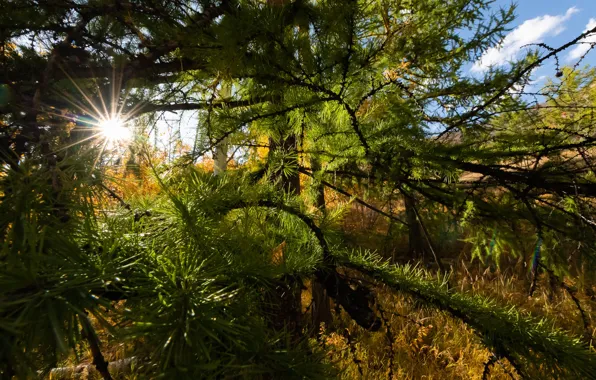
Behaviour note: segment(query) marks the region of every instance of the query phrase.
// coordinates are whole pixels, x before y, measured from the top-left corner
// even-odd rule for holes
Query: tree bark
[[[227,170],[228,158],[228,139],[226,138],[221,141],[215,146],[214,151],[214,164],[213,173],[217,176],[222,174]],[[232,87],[231,83],[222,83],[220,92],[218,96],[224,100],[231,97]]]
[[[228,147],[225,140],[224,140],[215,147],[214,157],[214,161],[213,174],[217,176],[225,172],[227,168],[228,156]]]
[[[406,215],[406,221],[408,225],[408,232],[409,252],[408,257],[412,259],[424,261],[426,252],[424,240],[420,224],[418,220],[415,206],[416,200],[405,194],[403,195]]]
[[[316,278],[313,278],[311,286],[312,301],[311,312],[314,331],[313,331],[317,336],[320,332],[320,327],[323,322],[327,327],[332,319],[331,308],[330,301],[325,288]],[[316,205],[323,213],[326,207],[324,186],[320,183],[316,183],[317,191]],[[310,161],[313,172],[320,170],[321,166],[319,161],[313,156]]]
[[[303,285],[301,279],[293,276],[286,276],[282,281],[283,283],[276,287],[273,299],[269,301],[273,306],[271,311],[272,317],[272,327],[278,331],[284,328],[288,329],[295,342],[302,338],[301,334],[302,326],[302,306],[301,297]],[[299,174],[297,170],[288,175],[282,171],[274,174],[280,181],[280,185],[283,190],[289,194],[300,195],[300,181]],[[272,138],[269,139],[269,154],[277,150],[281,150],[285,153],[289,152],[296,151],[296,136],[292,133],[289,137],[282,138],[282,142],[278,143]],[[285,262],[285,252],[282,248],[281,255],[281,260]]]

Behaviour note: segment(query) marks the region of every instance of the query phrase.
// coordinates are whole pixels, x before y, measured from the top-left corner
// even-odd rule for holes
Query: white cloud
[[[542,82],[546,80],[549,77],[546,75],[542,75],[535,79],[536,80],[531,81],[531,84],[537,84]]]
[[[541,43],[546,36],[555,36],[561,33],[565,29],[564,24],[571,16],[580,10],[575,7],[571,7],[562,15],[544,15],[526,21],[506,35],[500,46],[488,49],[483,55],[473,66],[471,70],[474,72],[481,72],[486,70],[491,66],[502,65],[516,58],[524,45]]]
[[[568,58],[570,60],[578,59],[584,55],[590,48],[589,43],[596,43],[596,33],[580,40],[581,44],[579,44],[569,53]],[[596,18],[591,18],[586,26],[584,33],[596,27]]]

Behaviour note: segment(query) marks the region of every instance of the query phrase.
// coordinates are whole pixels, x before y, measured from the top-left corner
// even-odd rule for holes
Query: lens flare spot
[[[131,139],[132,135],[131,131],[125,124],[121,119],[116,117],[107,119],[101,121],[99,125],[102,135],[107,139],[111,141],[126,141]]]

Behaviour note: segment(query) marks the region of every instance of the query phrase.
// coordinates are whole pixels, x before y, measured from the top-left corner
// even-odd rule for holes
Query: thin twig
[[[118,201],[122,207],[128,210],[131,210],[131,205],[126,202],[114,191],[102,183],[101,182],[100,186],[109,193],[110,196]]]
[[[353,361],[357,366],[358,371],[362,380],[363,376],[363,370],[361,364],[362,361],[357,358],[356,353],[357,355],[357,350],[355,344],[353,344],[349,330],[347,328],[345,329],[344,330],[344,337],[345,335],[347,341],[347,345],[350,347],[350,351],[352,354],[352,359]]]
[[[370,204],[342,189],[326,181],[321,179],[320,182],[325,186],[330,188],[339,193],[352,199],[356,202],[390,219],[398,222],[402,224],[407,226],[408,224],[404,221],[400,219],[395,216],[385,212]],[[299,172],[308,176],[312,178],[315,178],[312,173],[303,168],[298,169]]]
[[[416,215],[417,220],[422,229],[432,254],[437,265],[439,270],[444,273],[445,273],[445,268],[444,268],[435,251],[434,246],[430,238],[428,231],[421,218],[416,207],[412,203],[412,207]]]
[[[489,372],[490,374],[490,369],[498,359],[493,353],[488,360],[484,365],[484,368],[482,376],[482,380],[488,380]]]
[[[95,331],[92,326],[90,321],[87,315],[80,313],[79,316],[82,326],[82,334],[84,338],[88,341],[91,351],[93,359],[93,363],[98,371],[102,376],[104,380],[113,380],[108,369],[108,363],[105,359],[101,352],[99,340]]]
[[[584,339],[588,344],[592,339],[592,334],[591,323],[581,305],[580,300],[576,297],[577,290],[566,284],[563,280],[556,276],[553,270],[547,267],[543,264],[539,262],[539,266],[549,273],[550,276],[558,281],[563,289],[567,292],[575,304],[580,314],[583,323],[584,331]]]
[[[390,324],[388,318],[386,318],[384,310],[377,301],[377,308],[379,312],[380,316],[384,323],[386,328],[386,332],[387,344],[390,353],[389,358],[387,380],[393,380],[393,364],[395,356],[395,352],[393,346],[393,342],[395,341]]]

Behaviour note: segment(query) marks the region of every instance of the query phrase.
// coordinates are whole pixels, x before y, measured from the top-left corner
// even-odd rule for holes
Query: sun
[[[99,124],[99,127],[102,135],[108,140],[115,142],[120,141],[126,141],[131,139],[132,135],[131,131],[127,126],[126,128],[126,123],[117,117],[113,117],[102,120]]]

